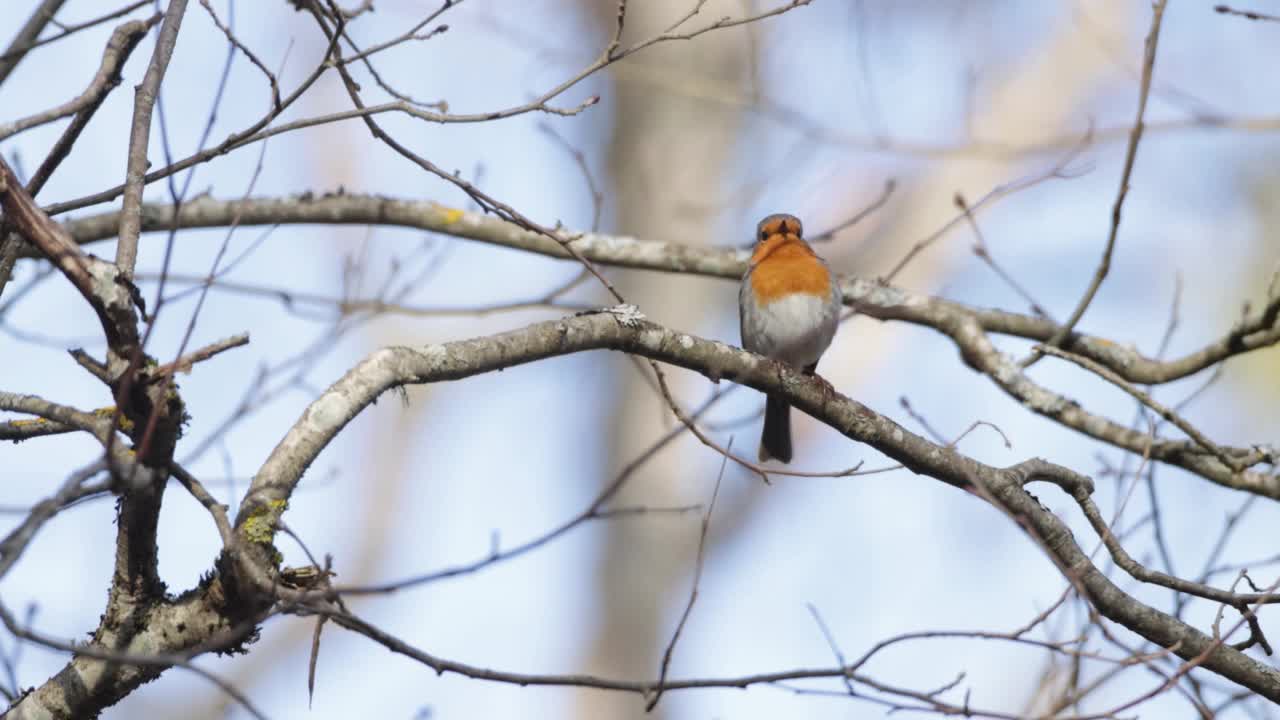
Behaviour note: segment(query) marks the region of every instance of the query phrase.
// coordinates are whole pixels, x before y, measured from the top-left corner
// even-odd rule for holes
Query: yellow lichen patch
[[[276,522],[282,513],[288,508],[287,500],[273,500],[257,508],[243,524],[241,530],[243,536],[252,543],[261,544],[271,544],[276,528]]]
[[[252,516],[246,520],[242,527],[242,535],[251,542],[261,544],[270,543],[274,530],[272,521],[266,517],[266,513]]]
[[[453,224],[458,222],[465,214],[463,210],[450,208],[445,208],[443,211],[443,220],[445,224]]]
[[[19,419],[10,421],[10,425],[15,428],[30,427],[34,427],[51,422],[44,418],[35,418],[33,419]]]
[[[117,428],[127,433],[133,430],[135,424],[122,414],[118,412],[115,406],[106,407],[93,410],[95,416],[106,418],[114,418]]]

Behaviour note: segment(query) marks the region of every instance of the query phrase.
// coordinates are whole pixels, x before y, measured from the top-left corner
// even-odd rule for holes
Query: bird
[[[808,375],[815,375],[818,361],[831,344],[839,322],[841,293],[829,266],[804,239],[802,222],[794,215],[779,213],[766,216],[758,223],[752,254],[739,291],[740,329],[742,346],[747,350],[793,366]],[[790,422],[790,404],[780,396],[767,393],[762,435],[758,455],[760,462],[774,459],[788,464],[793,457]]]

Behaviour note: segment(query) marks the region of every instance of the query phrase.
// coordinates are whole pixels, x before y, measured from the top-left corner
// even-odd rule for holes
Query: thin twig
[[[249,333],[242,333],[215,342],[187,354],[172,362],[157,367],[149,371],[153,376],[162,376],[174,374],[180,372],[189,373],[193,366],[225,351],[249,344]]]
[[[174,50],[187,5],[187,0],[169,0],[151,59],[142,83],[136,87],[124,187],[124,195],[115,261],[123,279],[128,280],[132,278],[136,262],[141,225],[141,205],[146,172],[149,164],[148,149],[151,131],[151,118],[159,91]]]
[[[0,54],[0,62],[5,62],[19,57],[34,49],[60,40],[78,32],[126,15],[150,3],[154,0],[136,0],[131,4],[92,19],[78,23],[66,25],[54,22],[61,28],[61,32]]]
[[[989,204],[1010,195],[1052,179],[1071,179],[1078,173],[1069,166],[1089,144],[1092,140],[1092,132],[1085,134],[1081,140],[1067,151],[1065,155],[1046,170],[1008,182],[997,185],[973,203],[968,204],[967,211],[958,214],[933,233],[913,245],[890,271],[880,279],[882,283],[891,282],[912,260],[938,240],[946,235],[951,229]]]
[[[1014,276],[1006,271],[997,263],[992,255],[979,225],[963,195],[957,191],[954,197],[954,202],[962,211],[974,234],[974,243],[972,247],[973,253],[989,267],[1030,306],[1031,311],[1036,315],[1052,321],[1053,319],[1040,303],[1018,282]]]
[[[15,120],[0,125],[0,140],[6,139],[26,130],[46,124],[77,113],[101,101],[118,80],[121,67],[138,42],[154,23],[154,19],[144,20],[133,20],[122,24],[113,32],[106,45],[98,69],[89,85],[75,98],[55,107]]]
[[[175,462],[170,465],[170,472],[183,486],[210,514],[214,521],[225,549],[230,550],[234,542],[234,532],[229,521],[227,513],[228,507],[218,502],[195,476]]]
[[[1057,348],[1071,333],[1093,300],[1102,283],[1108,275],[1121,221],[1122,209],[1130,187],[1130,180],[1139,144],[1145,129],[1144,119],[1155,63],[1159,36],[1167,0],[1155,0],[1152,5],[1152,18],[1149,31],[1146,38],[1136,117],[1130,134],[1118,191],[1112,208],[1110,229],[1102,257],[1090,285],[1067,320],[1044,345]],[[1042,355],[1042,351],[1035,351],[1021,363],[1024,368],[1034,364]]]
[[[1242,472],[1247,466],[1248,458],[1242,458],[1229,454],[1221,447],[1205,436],[1176,412],[1160,403],[1146,393],[1129,383],[1107,368],[1089,359],[1046,345],[1037,346],[1036,351],[1069,361],[1101,377],[1117,387],[1180,429],[1199,445],[1236,472]]]
[[[817,609],[812,603],[806,603],[806,606],[833,654],[841,668],[849,667],[847,660],[837,644],[833,635]],[[843,675],[842,679],[850,696],[857,697],[857,693],[854,686],[850,672]]]
[[[39,35],[48,24],[53,21],[54,17],[67,0],[44,0],[19,31],[0,60],[0,85],[5,81],[34,45]]]
[[[1213,10],[1220,14],[1225,14],[1232,15],[1255,21],[1265,21],[1280,22],[1280,15],[1274,15],[1252,11],[1235,9],[1226,5],[1216,5]]]
[[[702,518],[692,586],[687,602],[671,638],[663,654],[657,684],[652,696],[646,704],[646,711],[652,711],[661,697],[675,646],[687,622],[697,598],[699,586],[704,566],[705,548],[709,525],[728,460],[728,455],[722,456],[720,468],[706,512]],[[732,436],[727,445],[727,449],[731,451],[733,442]]]
[[[121,83],[121,71],[125,63],[142,38],[159,20],[161,16],[157,14],[138,24],[128,23],[117,29],[108,45],[108,52],[117,47],[113,60],[105,77],[105,84],[100,84],[97,77],[93,83],[93,92],[88,103],[79,109],[27,184],[27,189],[33,196],[37,195],[58,167],[67,156],[83,131],[112,90]],[[108,65],[104,56],[103,68],[107,69]]]
[[[870,215],[886,205],[896,188],[896,181],[891,177],[885,182],[882,192],[878,197],[847,220],[840,223],[834,227],[808,239],[809,244],[829,242],[835,235],[844,230],[857,224]]]

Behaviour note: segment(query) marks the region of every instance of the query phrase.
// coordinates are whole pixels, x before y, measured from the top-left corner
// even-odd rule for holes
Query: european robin
[[[759,222],[750,263],[742,281],[739,297],[741,340],[745,349],[788,364],[813,376],[819,359],[831,343],[838,325],[841,296],[829,266],[804,239],[801,221],[790,214],[771,214]],[[773,458],[787,464],[793,457],[790,426],[790,404],[778,396],[768,394],[758,457],[762,462]]]

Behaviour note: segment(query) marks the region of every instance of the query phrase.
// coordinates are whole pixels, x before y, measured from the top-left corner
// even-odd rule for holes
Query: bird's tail
[[[790,419],[790,405],[785,400],[769,395],[767,397],[761,442],[758,456],[761,463],[770,459],[776,459],[783,463],[789,463],[792,458],[792,449]]]

